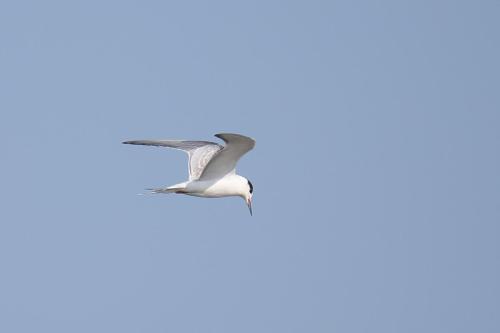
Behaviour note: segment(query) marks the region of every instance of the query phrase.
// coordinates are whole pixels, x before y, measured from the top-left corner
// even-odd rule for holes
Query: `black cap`
[[[247,179],[249,187],[250,187],[250,192],[252,195],[253,191],[253,186],[251,182]]]

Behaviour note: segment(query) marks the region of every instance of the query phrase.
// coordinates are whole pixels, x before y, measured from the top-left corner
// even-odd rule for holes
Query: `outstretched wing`
[[[238,134],[224,133],[219,134],[214,135],[225,142],[225,146],[208,162],[199,178],[201,180],[219,179],[230,173],[234,173],[237,162],[247,152],[254,148],[256,142],[251,138]]]
[[[135,140],[133,141],[125,141],[124,144],[143,145],[163,147],[167,147],[184,151],[188,154],[189,158],[188,166],[189,172],[189,180],[195,180],[199,178],[206,166],[215,154],[224,148],[217,143],[205,141],[168,140]]]

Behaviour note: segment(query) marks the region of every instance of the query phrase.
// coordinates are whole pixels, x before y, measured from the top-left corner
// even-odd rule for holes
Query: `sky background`
[[[500,2],[484,1],[4,1],[0,3],[0,317],[0,332],[441,332],[500,332]],[[135,139],[183,139],[214,140],[218,132],[237,132],[256,138],[257,147],[241,160],[237,171],[254,183],[254,214],[251,218],[242,198],[206,199],[172,195],[136,196],[145,188],[174,184],[187,178],[186,155],[165,149],[121,145],[121,141]]]

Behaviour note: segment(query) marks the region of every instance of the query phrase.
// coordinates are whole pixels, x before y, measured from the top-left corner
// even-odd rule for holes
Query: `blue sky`
[[[498,332],[500,328],[500,225],[500,84],[499,3],[494,1],[298,1],[214,2],[106,1],[21,1],[0,3],[0,133],[2,140],[0,234],[0,332]],[[256,138],[257,147],[241,160],[237,171],[251,180],[255,188],[253,218],[240,198],[204,199],[181,196],[137,196],[144,188],[174,184],[187,178],[186,157],[178,151],[121,145],[121,140],[158,138],[214,140],[213,133],[236,131]]]

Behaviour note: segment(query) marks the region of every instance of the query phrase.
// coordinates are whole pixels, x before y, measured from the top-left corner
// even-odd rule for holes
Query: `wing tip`
[[[142,143],[140,141],[134,140],[130,140],[132,141],[123,141],[122,144],[137,145],[141,145]]]
[[[132,140],[128,141],[123,141],[122,144],[140,145],[144,145],[146,143],[139,141],[141,140]]]

